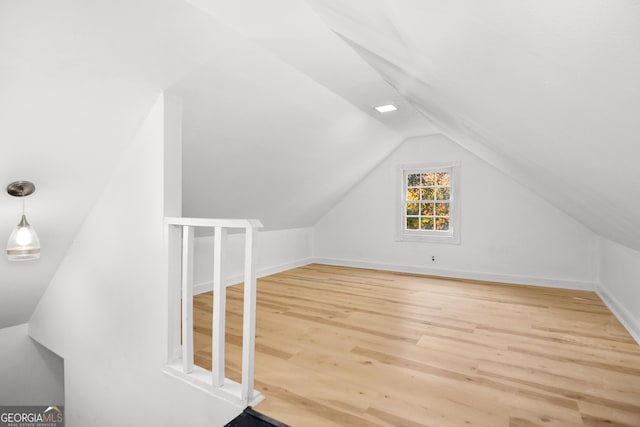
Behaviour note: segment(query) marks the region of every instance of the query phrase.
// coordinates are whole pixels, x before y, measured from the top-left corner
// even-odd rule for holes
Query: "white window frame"
[[[437,243],[460,244],[461,240],[460,227],[460,210],[461,206],[460,187],[460,176],[461,162],[447,162],[445,163],[430,163],[403,165],[399,165],[397,169],[397,176],[400,182],[397,200],[395,208],[397,213],[396,218],[396,228],[397,236],[396,240],[401,241],[408,241]],[[447,172],[450,176],[450,195],[449,230],[406,230],[406,209],[407,177],[409,174],[422,173],[430,173],[432,172]]]

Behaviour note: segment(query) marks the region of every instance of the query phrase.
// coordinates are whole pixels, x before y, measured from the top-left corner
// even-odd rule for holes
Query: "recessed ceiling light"
[[[397,107],[395,105],[391,104],[386,104],[388,105],[383,105],[375,107],[376,110],[381,113],[385,113],[398,110],[397,109]]]

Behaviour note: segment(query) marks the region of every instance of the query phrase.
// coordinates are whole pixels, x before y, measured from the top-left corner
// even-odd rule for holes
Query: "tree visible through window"
[[[450,176],[448,172],[430,172],[426,173],[413,173],[407,174],[406,209],[406,230],[449,230],[450,222],[450,207],[449,202],[451,193],[450,180]]]
[[[457,225],[455,214],[454,197],[455,188],[454,183],[455,179],[454,172],[457,168],[457,164],[435,165],[431,164],[424,167],[401,168],[403,181],[402,188],[402,220],[400,238],[415,238],[434,237],[439,240],[445,239],[458,241]]]

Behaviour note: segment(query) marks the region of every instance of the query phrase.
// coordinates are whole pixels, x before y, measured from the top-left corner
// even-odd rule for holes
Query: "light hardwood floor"
[[[320,426],[492,426],[640,426],[640,348],[593,292],[448,280],[414,275],[313,264],[258,280],[257,302],[256,386],[267,398],[255,409],[293,426],[309,427]],[[242,328],[242,285],[228,288],[227,333],[227,377],[240,379]],[[211,292],[195,297],[195,322],[196,364],[211,369]]]

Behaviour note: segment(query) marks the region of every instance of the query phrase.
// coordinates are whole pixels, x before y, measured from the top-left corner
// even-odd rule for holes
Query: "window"
[[[431,164],[416,166],[401,166],[402,187],[400,210],[400,227],[399,240],[407,240],[452,243],[459,243],[459,196],[456,184],[459,176],[459,163],[449,163],[447,164]]]

